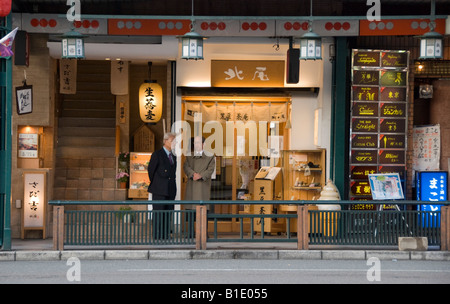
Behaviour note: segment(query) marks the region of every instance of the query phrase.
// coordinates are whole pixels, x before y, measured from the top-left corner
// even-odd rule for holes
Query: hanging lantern
[[[418,37],[420,40],[420,55],[419,59],[443,59],[442,45],[443,47],[443,36],[440,34],[432,30],[424,35]]]
[[[311,31],[311,28],[310,31],[302,36],[300,39],[300,60],[321,60],[322,58],[321,37],[317,34]]]
[[[159,84],[153,81],[146,81],[140,86],[139,91],[139,105],[140,117],[143,122],[148,123],[154,123],[158,122],[161,118],[162,114],[163,101],[162,88]]]
[[[0,17],[5,17],[9,15],[11,11],[12,0],[3,0],[1,1],[0,2]]]
[[[182,48],[182,52],[181,59],[192,60],[203,60],[203,41],[204,37],[203,37],[199,34],[195,32],[194,32],[192,28],[191,31],[180,37],[181,39]]]
[[[194,15],[194,0],[192,0],[192,13],[191,20],[190,31],[184,35],[177,37],[181,39],[182,48],[182,52],[181,59],[192,60],[203,60],[203,41],[204,37],[194,31],[194,26],[195,22]]]
[[[85,59],[84,40],[85,36],[73,30],[72,30],[62,35],[62,59]]]

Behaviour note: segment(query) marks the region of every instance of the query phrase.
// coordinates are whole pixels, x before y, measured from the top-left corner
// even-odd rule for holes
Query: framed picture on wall
[[[32,87],[33,86],[29,85],[24,84],[26,85],[20,87],[16,87],[16,95],[17,109],[17,113],[20,115],[25,114],[32,113],[33,107],[33,100]]]
[[[19,133],[18,136],[18,157],[21,158],[38,158],[38,145],[39,135],[36,133]]]

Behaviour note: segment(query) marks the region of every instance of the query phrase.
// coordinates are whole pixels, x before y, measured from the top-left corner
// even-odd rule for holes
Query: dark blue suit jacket
[[[148,188],[148,192],[150,192],[154,195],[160,195],[165,196],[172,200],[175,199],[177,189],[176,186],[176,170],[177,164],[176,157],[172,155],[173,161],[173,165],[171,165],[167,154],[163,148],[160,149],[152,154],[148,168],[148,173],[150,181],[150,184]]]

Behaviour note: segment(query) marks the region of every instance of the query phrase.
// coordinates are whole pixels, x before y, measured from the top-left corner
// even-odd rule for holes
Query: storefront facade
[[[71,28],[64,15],[13,13],[10,17],[12,29],[16,27],[26,32],[23,42],[27,49],[24,63],[11,63],[11,105],[12,125],[10,147],[11,185],[5,198],[11,202],[3,217],[11,238],[26,237],[51,237],[51,209],[44,207],[47,200],[112,200],[145,199],[146,191],[140,192],[119,189],[115,176],[120,169],[116,159],[120,152],[150,153],[161,147],[163,132],[171,130],[180,134],[179,139],[184,141],[178,156],[181,164],[184,159],[187,139],[195,135],[210,137],[210,147],[216,155],[216,184],[213,199],[224,200],[254,199],[254,176],[262,166],[281,167],[294,164],[295,156],[288,162],[284,151],[324,151],[320,159],[322,170],[319,181],[309,180],[310,184],[317,184],[319,190],[303,195],[282,192],[282,199],[317,199],[326,180],[333,179],[343,199],[351,199],[351,119],[351,61],[353,49],[409,52],[407,88],[410,94],[405,99],[405,142],[412,142],[416,80],[414,71],[418,48],[413,36],[425,34],[426,27],[402,27],[405,22],[421,24],[422,18],[382,20],[387,27],[377,26],[361,17],[349,18],[336,17],[322,18],[314,22],[314,31],[322,37],[321,60],[299,60],[299,79],[289,80],[286,71],[297,66],[288,64],[289,43],[299,49],[299,38],[308,31],[308,18],[270,17],[196,17],[194,30],[205,37],[202,60],[184,60],[180,58],[181,46],[178,37],[190,31],[190,18],[129,17],[95,15],[75,24],[75,29],[88,37],[85,42],[86,58],[69,68],[61,58],[60,36]],[[139,86],[146,80],[154,80],[161,85],[163,94],[162,120],[150,125],[143,124],[139,116]],[[44,203],[39,223],[24,219],[24,209],[30,205],[26,195],[30,190],[25,181],[37,174],[44,174],[42,191]],[[30,113],[20,113],[15,91],[17,87],[24,87],[24,82],[32,86],[33,106]],[[408,198],[413,198],[411,172],[413,148],[409,144],[404,147],[405,157],[403,165],[407,173],[405,189]],[[177,180],[178,184],[177,200],[183,200],[185,178],[182,166],[178,166]],[[437,21],[440,34],[449,33],[449,20],[441,17]],[[444,40],[444,60],[450,60],[449,41],[447,36]],[[224,206],[214,211],[226,213],[243,211]],[[441,124],[441,135],[447,126],[437,118],[425,124]],[[126,71],[126,78],[113,79],[113,72]],[[75,132],[88,133],[95,129],[97,134],[88,139]],[[449,150],[444,145],[447,141],[442,137],[442,155],[444,160]],[[154,138],[150,147],[142,142],[142,138]],[[23,145],[28,142],[33,146],[29,155]],[[243,167],[252,172],[248,183]],[[97,149],[80,150],[80,146],[93,147],[97,143]],[[448,83],[437,83],[445,92]],[[301,188],[294,177],[292,188]],[[448,78],[447,71],[439,75]]]

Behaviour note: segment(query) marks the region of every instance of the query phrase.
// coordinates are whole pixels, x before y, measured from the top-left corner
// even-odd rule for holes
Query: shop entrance
[[[196,96],[182,96],[182,121],[187,125],[189,130],[183,137],[187,141],[195,136],[202,136],[206,139],[204,149],[214,154],[216,162],[216,169],[212,179],[211,188],[211,200],[218,201],[227,201],[227,203],[210,206],[210,212],[217,214],[237,214],[246,212],[244,204],[230,204],[229,201],[237,201],[254,200],[254,179],[260,167],[281,167],[281,151],[288,149],[290,137],[290,116],[291,98],[287,96],[258,96],[247,94],[249,95],[229,96],[206,95]],[[219,232],[233,232],[239,230],[237,219],[219,222],[217,228]],[[181,199],[185,199],[185,186],[187,182],[187,178],[182,169]],[[184,144],[181,167],[184,163],[186,153],[192,150]],[[283,193],[274,194],[278,199],[282,199]]]

